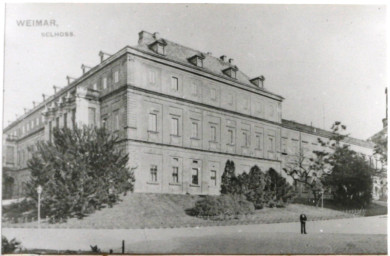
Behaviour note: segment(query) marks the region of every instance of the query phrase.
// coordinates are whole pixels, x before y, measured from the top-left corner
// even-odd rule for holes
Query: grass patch
[[[299,221],[299,214],[304,213],[308,216],[308,220],[316,220],[346,218],[352,217],[354,215],[330,209],[323,209],[311,206],[300,204],[292,204],[288,205],[284,208],[265,208],[260,210],[256,210],[253,214],[234,216],[227,216],[218,220],[214,220],[210,218],[200,218],[188,215],[185,211],[195,206],[196,202],[204,198],[204,196],[190,195],[157,194],[135,193],[124,196],[118,204],[111,208],[104,208],[82,219],[72,218],[65,223],[48,224],[43,218],[41,227],[56,228],[81,228],[112,229],[122,228],[126,229],[137,228],[162,228],[185,227],[241,224],[262,223],[293,222]],[[3,227],[21,227],[32,228],[37,227],[37,222],[32,222],[17,224],[11,224],[3,220]]]

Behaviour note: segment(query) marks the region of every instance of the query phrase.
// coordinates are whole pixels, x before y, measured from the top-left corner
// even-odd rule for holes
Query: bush
[[[252,203],[247,201],[244,196],[236,195],[223,195],[219,196],[207,196],[203,199],[196,202],[195,206],[189,211],[191,215],[200,217],[205,216],[228,216],[246,214],[250,214],[254,212],[254,207]]]
[[[2,209],[2,213],[3,217],[17,219],[23,217],[36,217],[37,215],[37,205],[35,201],[29,200],[25,199],[18,203],[13,203],[7,206],[3,206]]]
[[[5,254],[12,253],[16,252],[16,251],[21,249],[21,243],[19,242],[14,238],[12,240],[8,241],[8,239],[4,236],[2,236],[2,253]]]

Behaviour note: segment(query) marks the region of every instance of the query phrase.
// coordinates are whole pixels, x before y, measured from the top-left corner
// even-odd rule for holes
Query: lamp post
[[[325,189],[321,188],[321,206],[322,204],[321,208],[323,209],[323,202],[324,194],[324,190]]]
[[[41,216],[40,211],[41,196],[42,190],[43,190],[41,185],[40,184],[37,188],[38,196],[38,228],[40,228],[40,220]]]

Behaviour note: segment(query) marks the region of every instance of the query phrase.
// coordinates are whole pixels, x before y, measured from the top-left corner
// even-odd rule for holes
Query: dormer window
[[[150,45],[149,44],[150,49],[151,49],[156,53],[163,55],[165,55],[165,47],[167,44],[164,39],[159,39],[157,40],[153,43]]]
[[[223,71],[224,74],[232,78],[236,79],[236,74],[238,70],[239,69],[235,66],[231,67],[230,67],[224,70]]]
[[[206,57],[202,54],[198,54],[193,56],[189,58],[188,57],[188,61],[192,64],[198,67],[203,67],[203,61],[205,58]]]
[[[264,84],[265,78],[264,76],[258,76],[260,77],[256,77],[250,80],[251,83],[260,88],[264,88]]]

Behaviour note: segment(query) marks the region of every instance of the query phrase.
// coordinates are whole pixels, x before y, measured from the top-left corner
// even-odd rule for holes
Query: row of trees
[[[244,172],[238,175],[235,174],[235,166],[233,161],[228,160],[225,167],[221,182],[221,194],[244,195],[248,201],[252,202],[257,210],[267,206],[273,206],[277,204],[281,206],[290,201],[295,195],[293,188],[289,183],[272,168],[265,172],[264,172],[256,165],[252,167],[248,173]]]
[[[372,197],[372,178],[376,173],[364,156],[352,150],[349,145],[343,142],[346,136],[346,126],[339,122],[335,122],[332,127],[332,136],[326,141],[318,139],[322,149],[313,151],[314,157],[306,156],[302,150],[298,154],[290,158],[283,169],[296,183],[310,188],[316,204],[320,198],[320,193],[326,189],[332,191],[333,198],[336,202],[348,207],[364,207],[368,205]]]

